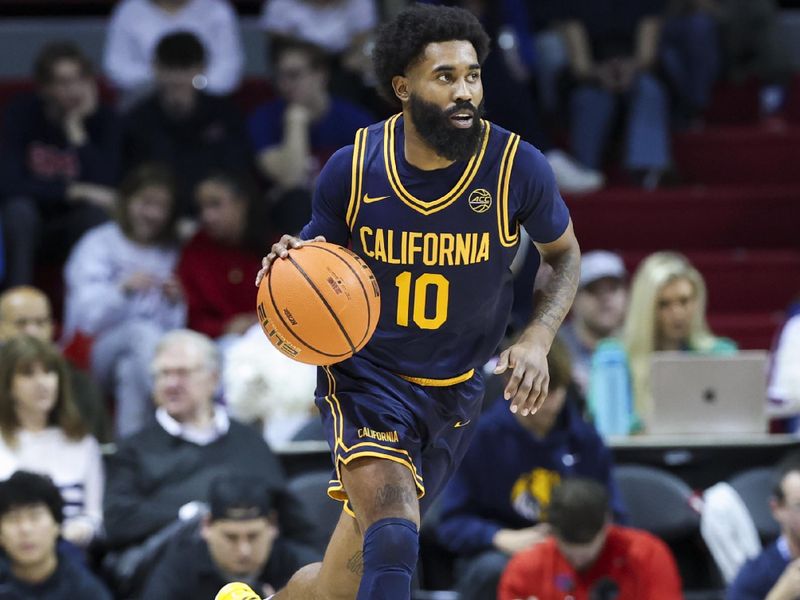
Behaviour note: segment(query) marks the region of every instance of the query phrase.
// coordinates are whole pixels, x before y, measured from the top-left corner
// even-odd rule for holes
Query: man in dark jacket
[[[76,599],[111,600],[111,593],[75,557],[76,551],[70,552],[67,546],[59,547],[57,543],[63,518],[63,502],[60,491],[47,477],[26,472],[18,471],[7,480],[0,483],[0,546],[4,552],[0,560],[0,600],[55,600]]]
[[[181,213],[185,216],[193,211],[192,194],[197,183],[211,172],[219,170],[239,172],[253,165],[253,156],[243,117],[229,99],[207,94],[205,77],[206,51],[200,40],[191,32],[176,32],[164,36],[156,46],[155,55],[156,88],[154,92],[132,108],[127,118],[124,139],[124,164],[129,168],[145,162],[159,162],[167,164],[176,175]]]
[[[0,205],[8,253],[6,285],[32,284],[36,255],[57,263],[66,258],[70,248],[86,230],[106,220],[116,200],[113,186],[117,183],[121,140],[121,127],[114,111],[99,104],[97,86],[92,73],[92,64],[72,42],[53,42],[42,49],[35,64],[36,94],[22,94],[7,110],[0,149]]]
[[[582,418],[576,399],[568,391],[571,379],[570,356],[564,345],[557,341],[548,355],[550,390],[548,398],[538,412],[527,416],[510,413],[506,401],[498,400],[483,414],[473,441],[461,465],[443,493],[441,518],[436,530],[440,542],[460,558],[458,588],[463,600],[481,600],[494,599],[501,574],[511,556],[544,540],[549,534],[549,527],[543,523],[552,491],[562,479],[577,476],[589,477],[603,484],[610,492],[612,511],[616,519],[625,519],[625,510],[611,474],[612,466],[611,454],[594,428]]]
[[[155,422],[119,443],[117,452],[109,457],[106,466],[107,485],[104,500],[104,519],[108,546],[118,559],[107,559],[107,564],[123,587],[125,577],[139,579],[143,574],[138,565],[140,560],[150,564],[181,522],[196,516],[201,504],[207,502],[210,484],[220,473],[236,473],[264,483],[269,492],[279,495],[278,509],[282,531],[292,537],[301,539],[308,524],[297,505],[285,497],[285,477],[280,463],[257,431],[228,418],[224,409],[213,402],[219,379],[219,358],[217,348],[209,338],[191,330],[177,330],[166,334],[158,344],[153,362],[154,398],[157,406]]]
[[[277,523],[276,498],[267,485],[250,477],[224,474],[213,481],[208,496],[208,514],[204,516],[200,527],[192,527],[183,532],[172,542],[150,577],[141,598],[147,599],[196,600],[203,598],[213,598],[220,588],[231,581],[243,581],[266,596],[285,585],[291,575],[302,566],[321,559],[317,552],[283,537]]]

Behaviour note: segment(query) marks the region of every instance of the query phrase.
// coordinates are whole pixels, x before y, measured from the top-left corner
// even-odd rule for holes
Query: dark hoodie
[[[624,521],[626,513],[621,496],[612,477],[612,456],[594,427],[582,418],[573,400],[569,396],[549,435],[540,439],[520,425],[504,400],[497,400],[481,417],[475,437],[462,463],[443,493],[441,518],[437,533],[442,544],[457,555],[471,555],[491,548],[494,535],[500,529],[520,529],[534,525],[542,519],[552,490],[562,478],[577,476],[592,478],[605,485],[610,492],[610,503],[616,522]]]

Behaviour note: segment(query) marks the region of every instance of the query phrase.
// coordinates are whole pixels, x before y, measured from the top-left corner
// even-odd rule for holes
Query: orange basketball
[[[365,262],[350,250],[334,244],[323,242],[311,242],[298,249],[290,249],[286,259],[276,259],[260,284],[257,297],[257,313],[263,330],[275,347],[288,356],[301,362],[320,366],[333,364],[349,358],[368,342],[377,325],[380,309],[380,293],[377,280]]]

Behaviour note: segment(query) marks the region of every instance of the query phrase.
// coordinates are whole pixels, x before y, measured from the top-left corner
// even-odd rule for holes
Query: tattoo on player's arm
[[[542,291],[534,310],[533,320],[545,327],[555,336],[560,326],[570,309],[578,286],[580,271],[580,252],[576,249],[566,251],[549,264],[553,270],[552,275]]]
[[[391,506],[405,505],[413,500],[412,495],[406,487],[389,484],[377,489],[375,499],[375,506],[378,508],[383,508]]]
[[[347,567],[350,572],[354,574],[359,576],[363,575],[363,551],[358,551],[352,556],[348,559],[347,563]]]

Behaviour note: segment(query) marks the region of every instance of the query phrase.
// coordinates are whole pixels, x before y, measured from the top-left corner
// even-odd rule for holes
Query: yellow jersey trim
[[[424,378],[408,376],[400,374],[396,375],[407,381],[418,384],[423,386],[442,387],[450,386],[458,384],[468,380],[474,376],[474,369],[470,369],[469,371],[457,376],[451,378],[443,379]]]
[[[368,132],[367,128],[362,128],[357,131],[355,138],[351,171],[351,193],[346,214],[346,222],[350,230],[353,230],[360,206],[361,191],[363,186],[363,180],[364,160],[367,134]]]
[[[506,247],[511,247],[517,244],[519,237],[519,224],[516,222],[514,232],[510,232],[510,221],[508,207],[508,198],[510,183],[510,178],[513,164],[520,140],[520,136],[516,134],[511,134],[504,150],[498,177],[498,199],[497,203],[498,219],[498,231],[501,244]]]
[[[375,442],[361,442],[351,447],[346,445],[343,440],[343,413],[338,399],[335,394],[336,386],[335,378],[328,367],[323,367],[329,384],[329,394],[324,397],[331,410],[333,419],[335,442],[334,454],[336,458],[335,466],[337,473],[338,481],[332,480],[329,484],[328,493],[332,498],[340,500],[346,498],[341,481],[340,464],[346,464],[359,457],[370,456],[394,461],[409,468],[416,484],[420,499],[425,492],[423,479],[418,472],[410,455],[406,450],[383,445]],[[336,451],[341,449],[341,454]],[[345,453],[349,456],[341,456]]]
[[[395,125],[401,114],[397,114],[385,121],[384,128],[384,164],[389,182],[394,192],[403,203],[426,216],[437,212],[446,208],[461,196],[472,182],[476,175],[482,162],[487,147],[491,127],[487,121],[481,120],[483,131],[483,138],[478,152],[470,158],[459,180],[451,190],[436,200],[424,201],[417,198],[408,192],[401,182],[397,168],[395,152]]]

